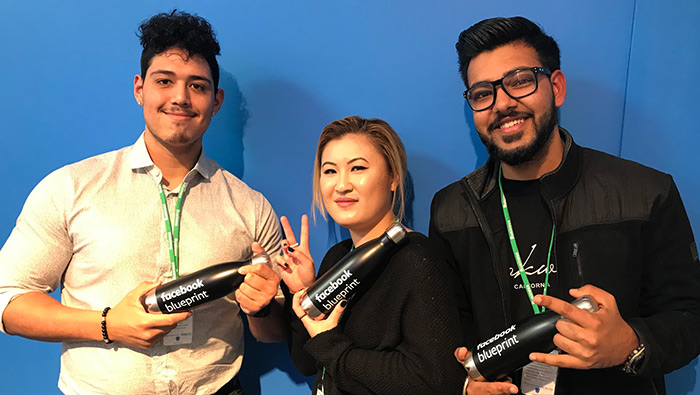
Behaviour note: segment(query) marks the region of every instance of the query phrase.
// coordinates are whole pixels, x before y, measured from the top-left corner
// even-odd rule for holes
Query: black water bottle
[[[301,306],[310,317],[314,318],[327,313],[338,303],[342,300],[350,298],[356,292],[357,288],[369,273],[376,267],[387,261],[397,247],[407,240],[407,230],[399,223],[393,223],[380,238],[371,240],[364,244],[354,249],[334,265],[331,269],[318,279],[308,289],[301,302]]]
[[[557,331],[555,325],[557,321],[564,317],[553,311],[549,310],[512,325],[508,328],[479,343],[475,349],[467,354],[464,365],[471,379],[484,379],[488,381],[495,381],[511,372],[524,366],[530,362],[529,354],[533,352],[549,353],[556,348],[552,340]],[[579,308],[591,312],[597,311],[597,304],[588,296],[584,296],[570,303]]]
[[[143,305],[149,313],[174,313],[188,311],[199,305],[225,296],[236,290],[244,280],[245,276],[239,273],[239,268],[251,264],[264,263],[270,266],[270,260],[267,254],[263,253],[252,256],[250,260],[217,264],[181,277],[175,280],[159,286],[152,290],[143,297]]]

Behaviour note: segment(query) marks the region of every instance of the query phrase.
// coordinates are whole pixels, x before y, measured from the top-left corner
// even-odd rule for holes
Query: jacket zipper
[[[579,246],[578,242],[574,242],[573,244],[573,248],[572,257],[575,258],[577,267],[578,281],[577,285],[578,287],[583,286],[584,282],[583,271],[583,267],[579,253]]]
[[[471,204],[474,213],[485,237],[489,246],[490,253],[501,297],[501,301],[503,308],[502,312],[506,325],[511,325],[511,320],[508,302],[506,299],[505,286],[503,278],[504,274],[500,268],[499,261],[496,252],[496,245],[494,237],[487,220],[479,205],[478,200],[471,190],[465,179],[461,179],[461,185],[463,194]]]

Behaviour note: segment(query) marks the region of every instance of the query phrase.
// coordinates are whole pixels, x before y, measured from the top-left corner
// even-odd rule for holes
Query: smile
[[[505,123],[501,125],[500,126],[501,129],[508,128],[512,127],[516,125],[524,122],[524,119],[518,119],[516,120],[510,121]]]
[[[164,113],[171,116],[182,117],[194,117],[194,115],[189,113],[182,113],[170,112],[166,112]]]
[[[160,111],[169,116],[177,118],[193,118],[197,115],[195,113],[186,109],[179,107],[170,107],[169,109],[161,108]]]
[[[508,117],[504,117],[499,121],[494,123],[494,127],[490,131],[498,131],[499,133],[508,134],[516,133],[522,130],[524,126],[525,121],[529,120],[529,116],[522,114],[514,114]]]
[[[181,113],[163,112],[174,122],[186,122],[193,119],[195,117],[193,114]]]

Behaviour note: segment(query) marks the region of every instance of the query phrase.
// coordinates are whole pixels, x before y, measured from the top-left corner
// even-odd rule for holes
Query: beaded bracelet
[[[101,329],[102,331],[103,341],[107,344],[113,343],[111,339],[110,341],[107,331],[106,320],[106,316],[108,312],[111,308],[109,307],[105,307],[102,313]]]

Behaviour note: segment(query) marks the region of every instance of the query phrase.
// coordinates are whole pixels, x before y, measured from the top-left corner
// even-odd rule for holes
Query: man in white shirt
[[[59,388],[69,394],[117,393],[122,394],[222,394],[241,393],[236,378],[243,356],[243,332],[239,308],[247,315],[251,332],[259,341],[282,341],[284,336],[278,275],[266,264],[251,265],[240,271],[247,277],[234,295],[207,303],[191,312],[159,315],[146,313],[140,298],[159,283],[221,262],[246,260],[255,252],[278,253],[281,236],[277,217],[266,199],[204,155],[201,138],[224,100],[224,91],[218,88],[219,72],[216,57],[221,50],[209,23],[201,17],[175,11],[156,15],[141,25],[141,73],[134,78],[134,96],[143,109],[146,129],[134,145],[68,165],[49,174],[30,194],[14,229],[0,252],[0,331],[42,341],[63,342]],[[47,294],[61,286],[61,303]]]

